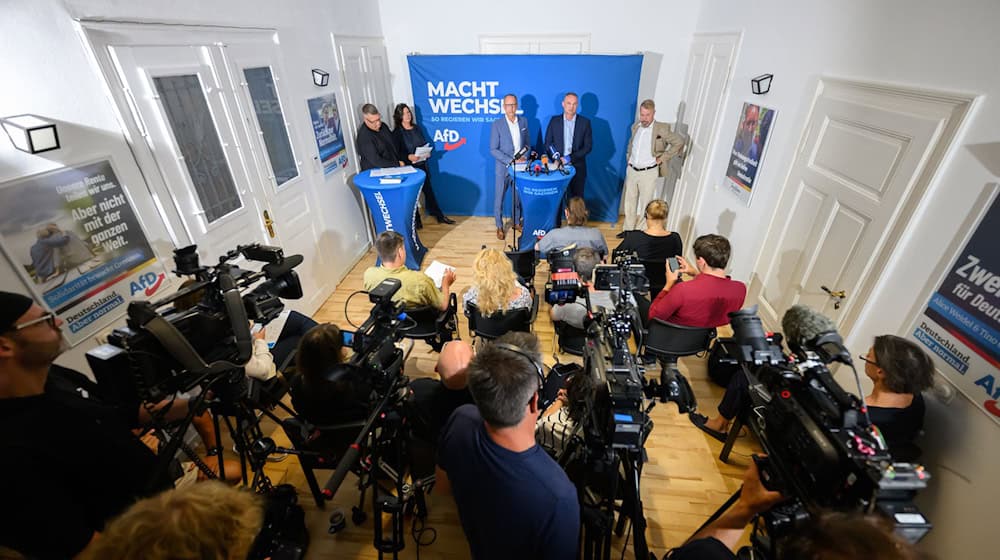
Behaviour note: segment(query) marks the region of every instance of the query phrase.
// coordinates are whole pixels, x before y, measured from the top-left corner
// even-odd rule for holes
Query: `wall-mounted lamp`
[[[324,87],[328,85],[329,81],[329,73],[319,69],[314,68],[312,71],[312,77],[313,81],[316,86]]]
[[[752,92],[759,95],[768,93],[773,78],[773,74],[763,74],[756,77],[751,80]]]
[[[59,149],[60,145],[59,139],[55,124],[41,119],[33,115],[18,115],[0,119],[0,123],[15,148],[30,154],[36,154],[48,151]]]

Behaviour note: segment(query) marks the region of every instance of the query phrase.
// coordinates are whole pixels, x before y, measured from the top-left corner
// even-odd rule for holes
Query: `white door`
[[[250,140],[248,144],[250,174],[256,174],[258,184],[263,185],[264,223],[270,243],[281,246],[286,255],[301,254],[307,257],[297,269],[307,299],[294,306],[310,310],[318,308],[334,288],[330,275],[324,273],[330,265],[325,251],[321,250],[323,229],[313,210],[318,207],[316,194],[302,175],[302,163],[297,153],[310,153],[308,148],[294,145],[291,139],[303,137],[295,133],[286,115],[293,106],[287,100],[282,85],[283,72],[272,48],[268,45],[248,44],[230,44],[221,48],[228,65],[228,79],[239,101],[238,108],[243,131]]]
[[[794,304],[805,304],[835,320],[841,333],[850,328],[878,276],[880,264],[885,262],[951,140],[961,115],[966,111],[971,99],[886,86],[822,79],[794,161],[751,280],[750,301],[760,303],[760,316],[767,325],[776,328],[784,311]],[[846,298],[840,304],[823,289],[846,292]]]
[[[680,178],[673,190],[673,196],[667,224],[668,228],[679,232],[683,240],[693,240],[694,222],[700,203],[710,149],[714,143],[731,76],[731,71],[740,39],[740,33],[696,34],[692,46],[683,93],[684,109],[682,113],[688,119],[686,123],[689,138],[686,159]]]
[[[257,177],[247,172],[240,149],[245,141],[232,119],[233,98],[228,85],[220,81],[209,46],[137,46],[112,48],[122,79],[130,89],[138,123],[145,133],[146,139],[166,188],[169,202],[175,206],[187,238],[198,245],[203,264],[213,264],[216,257],[241,244],[267,241],[261,215],[266,207],[260,203],[264,192]]]
[[[348,143],[355,152],[355,157],[350,158],[357,172],[359,160],[356,154],[355,138],[361,121],[360,112],[362,106],[368,102],[378,106],[382,116],[382,121],[391,127],[392,121],[393,103],[389,86],[389,76],[386,51],[381,37],[341,37],[337,36],[335,40],[342,73],[342,82],[346,88],[347,109],[341,113],[349,133]]]

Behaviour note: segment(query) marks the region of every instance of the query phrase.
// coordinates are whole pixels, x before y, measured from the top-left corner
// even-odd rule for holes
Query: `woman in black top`
[[[872,391],[865,398],[871,420],[878,427],[886,441],[895,460],[914,461],[921,452],[914,442],[922,429],[925,407],[921,392],[933,386],[933,364],[929,356],[915,343],[894,335],[877,336],[867,355],[858,356],[865,362],[865,373],[874,383]]]
[[[642,261],[658,261],[662,262],[669,258],[677,256],[682,254],[682,242],[679,233],[668,231],[665,227],[668,209],[668,205],[665,201],[658,199],[650,202],[645,209],[645,214],[647,225],[646,229],[641,231],[637,230],[626,231],[624,239],[620,245],[614,249],[613,254],[617,255],[626,252],[635,251]]]
[[[430,172],[426,164],[427,157],[419,157],[415,155],[417,147],[423,146],[428,143],[420,129],[414,121],[413,113],[407,104],[401,103],[395,107],[393,116],[394,124],[393,134],[397,153],[406,159],[409,164],[425,172],[425,179],[423,187],[427,212],[436,218],[439,223],[454,224],[455,221],[445,216],[439,206],[431,184]]]

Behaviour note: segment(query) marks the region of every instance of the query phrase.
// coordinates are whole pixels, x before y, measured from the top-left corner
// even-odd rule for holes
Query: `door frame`
[[[693,186],[693,193],[691,188],[684,188],[684,176],[692,172],[690,166],[684,165],[675,185],[670,203],[670,209],[667,226],[671,229],[679,232],[682,239],[691,239],[695,230],[695,219],[702,204],[704,190],[707,183],[707,174],[723,119],[723,109],[728,103],[737,61],[741,51],[743,35],[743,31],[722,31],[718,32],[695,33],[693,36],[691,52],[697,40],[704,37],[707,41],[729,37],[733,38],[733,51],[726,77],[726,81],[712,123],[708,131],[709,136],[705,143],[706,153],[701,165],[699,183]],[[689,53],[688,67],[685,73],[685,81],[682,87],[682,94],[687,90],[691,76],[691,61]],[[684,112],[692,120],[695,116],[687,99],[682,99],[685,103]],[[690,148],[695,132],[688,121],[689,139],[684,151]],[[689,216],[686,225],[680,222],[682,216]],[[690,199],[690,203],[685,203],[685,199]],[[704,73],[698,79],[704,79]]]
[[[875,268],[878,263],[888,263],[902,238],[930,185],[936,181],[945,161],[960,146],[957,140],[961,137],[977,97],[971,94],[922,88],[906,85],[821,76],[818,81],[793,152],[795,156],[786,171],[781,186],[781,195],[770,218],[764,240],[752,269],[746,304],[751,305],[758,302],[758,296],[763,288],[762,279],[777,260],[770,250],[782,238],[785,222],[779,218],[786,215],[803,189],[803,185],[792,185],[793,171],[802,159],[812,157],[805,142],[811,131],[810,124],[820,98],[827,93],[859,101],[888,100],[897,108],[904,111],[921,111],[924,115],[936,116],[939,122],[937,135],[932,141],[933,149],[926,157],[911,186],[901,199],[872,258],[861,273],[859,286],[853,287],[844,312],[839,318],[838,330],[845,333],[854,326],[880,280]],[[780,325],[770,325],[765,313],[760,316],[766,327],[773,329]]]

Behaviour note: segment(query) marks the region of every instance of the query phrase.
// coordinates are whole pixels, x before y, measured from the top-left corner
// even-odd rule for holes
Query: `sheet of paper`
[[[418,157],[425,159],[430,155],[433,149],[429,144],[417,147],[414,154]]]
[[[433,280],[437,288],[441,288],[443,276],[447,270],[455,270],[454,267],[447,265],[436,260],[434,260],[427,268],[427,269],[423,272]]]
[[[379,178],[379,184],[401,184],[403,179],[396,177],[397,178],[388,177]]]
[[[418,170],[411,166],[404,166],[402,167],[380,168],[372,169],[370,176],[374,178],[403,175],[416,173]]]
[[[265,340],[272,349],[274,346],[290,314],[290,310],[286,308],[274,319],[265,326]]]

